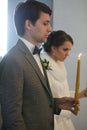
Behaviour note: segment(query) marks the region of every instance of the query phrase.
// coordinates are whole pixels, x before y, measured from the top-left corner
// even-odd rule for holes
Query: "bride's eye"
[[[63,48],[64,51],[68,51],[70,49],[66,48]]]

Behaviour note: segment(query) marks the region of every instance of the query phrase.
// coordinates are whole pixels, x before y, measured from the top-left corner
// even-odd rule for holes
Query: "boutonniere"
[[[47,59],[43,59],[42,61],[43,65],[44,66],[46,70],[52,70],[50,64],[50,63]]]

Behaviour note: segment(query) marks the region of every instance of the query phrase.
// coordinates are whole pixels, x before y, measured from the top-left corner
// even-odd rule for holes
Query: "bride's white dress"
[[[43,59],[47,59],[50,63],[49,62],[50,68],[53,70],[47,70],[47,73],[50,85],[52,91],[53,97],[59,97],[70,96],[70,92],[69,87],[67,80],[67,73],[63,62],[57,61],[59,62],[55,62],[47,53],[45,53],[41,55],[42,60]],[[71,112],[66,110],[62,110],[60,114],[61,115],[54,115],[54,130],[75,130],[74,126],[71,119]]]

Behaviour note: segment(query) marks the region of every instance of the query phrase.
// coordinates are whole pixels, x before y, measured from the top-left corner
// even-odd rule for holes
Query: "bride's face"
[[[65,41],[64,44],[58,47],[52,46],[52,51],[51,55],[55,61],[59,60],[60,61],[64,61],[67,57],[68,55],[69,57],[69,53],[72,48],[72,43],[69,41]]]

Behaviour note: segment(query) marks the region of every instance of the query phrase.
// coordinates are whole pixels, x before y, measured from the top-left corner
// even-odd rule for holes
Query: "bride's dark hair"
[[[47,41],[45,42],[43,46],[45,51],[49,53],[51,51],[51,47],[54,46],[58,47],[64,44],[65,41],[70,41],[72,44],[73,46],[73,40],[71,36],[65,32],[61,30],[57,31],[55,31],[51,32],[49,36],[48,37]]]

